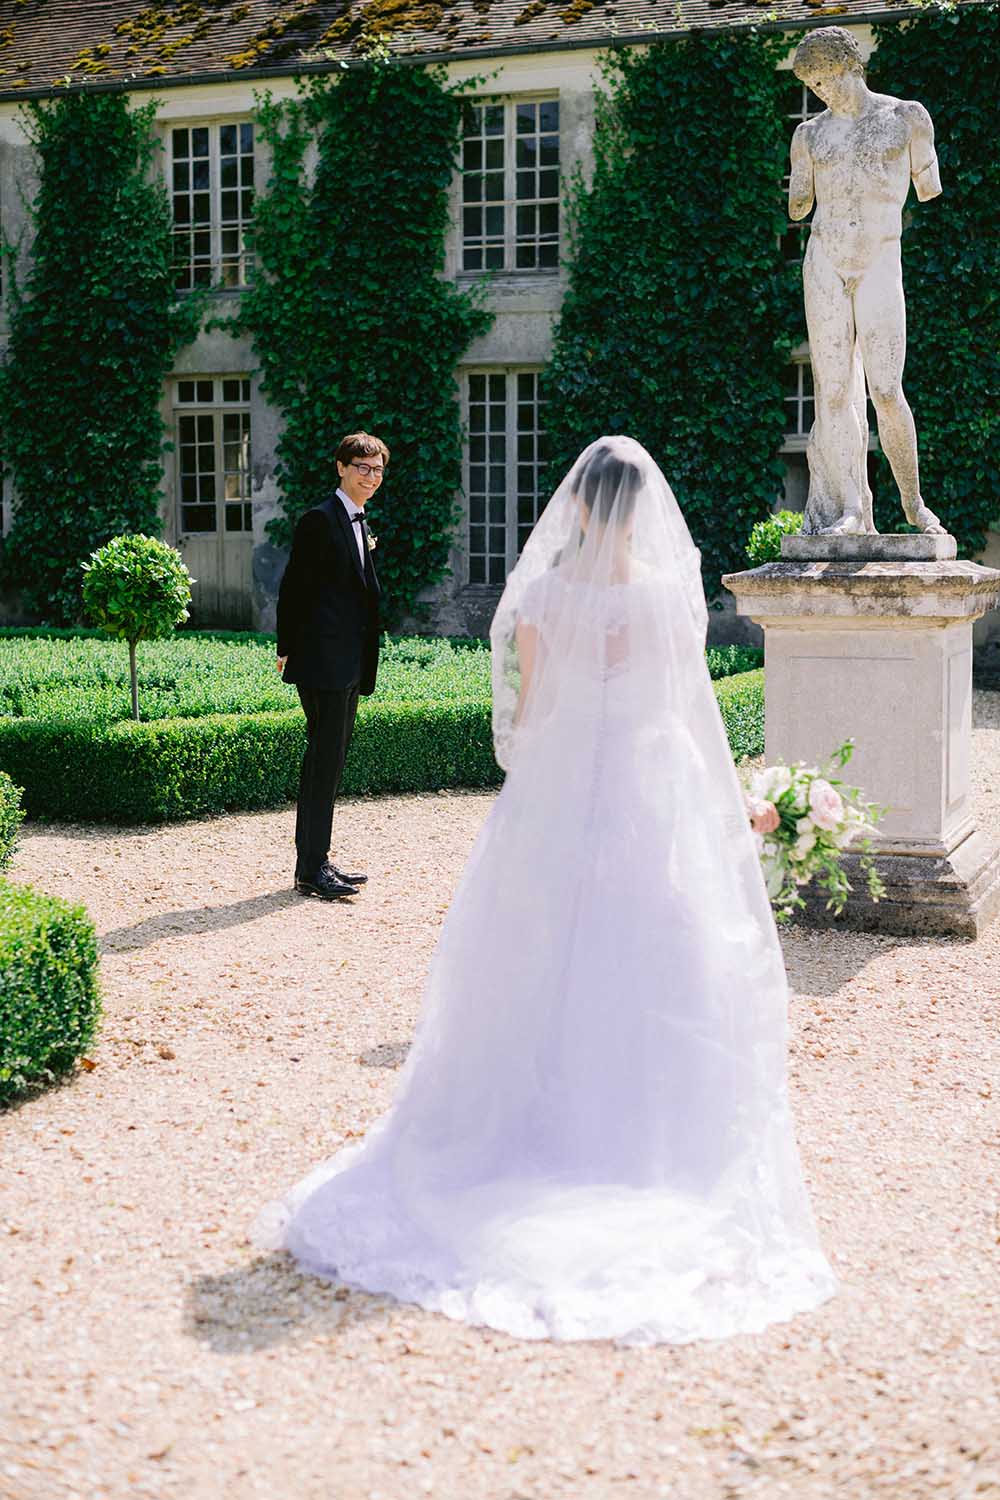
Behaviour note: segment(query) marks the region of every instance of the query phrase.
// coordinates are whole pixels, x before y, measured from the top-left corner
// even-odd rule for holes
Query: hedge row
[[[304,720],[299,712],[207,716],[147,723],[0,719],[0,765],[24,787],[28,815],[72,821],[159,822],[235,810],[250,810],[276,806],[295,797],[304,738]],[[498,785],[502,777],[493,757],[489,699],[449,702],[397,702],[375,698],[362,704],[342,787],[348,795]],[[763,673],[759,671],[717,681],[715,689],[736,760],[763,749]]]
[[[178,635],[168,640],[142,643],[138,661],[140,716],[145,721],[210,715],[279,712],[298,708],[296,692],[281,681],[274,668],[274,641],[258,637],[225,640]],[[0,631],[0,718],[117,720],[129,717],[131,708],[127,651],[120,644],[82,635]],[[453,702],[487,698],[490,691],[490,661],[487,643],[436,638],[385,638],[377,692],[380,700]],[[705,653],[711,677],[719,678],[761,666],[763,653],[743,646],[712,647]]]
[[[22,791],[7,774],[0,770],[0,872],[8,868],[12,859],[19,829],[24,817]]]
[[[51,1080],[68,1070],[86,1051],[96,1031],[100,1013],[96,934],[84,908],[0,879],[0,1103],[6,1103],[29,1086]]]

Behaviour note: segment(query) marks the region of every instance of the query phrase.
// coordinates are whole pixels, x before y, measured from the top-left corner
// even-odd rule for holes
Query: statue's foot
[[[910,524],[916,526],[923,534],[934,535],[948,535],[947,531],[938,518],[924,503],[920,500],[907,517]]]
[[[866,529],[861,514],[853,512],[847,512],[834,524],[823,529],[821,535],[847,535],[864,534]]]

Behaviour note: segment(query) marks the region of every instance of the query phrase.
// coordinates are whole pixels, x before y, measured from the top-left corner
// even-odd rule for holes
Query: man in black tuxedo
[[[302,894],[333,900],[355,895],[368,876],[344,871],[329,861],[333,810],[353,730],[359,694],[370,694],[375,688],[379,648],[378,585],[364,513],[365,504],[380,486],[390,453],[382,440],[361,431],[344,437],[335,455],[341,483],[334,494],[302,515],[295,530],[291,552],[280,586],[277,609],[278,668],[285,681],[297,687],[307,723],[307,745],[302,766],[297,810],[295,889]]]

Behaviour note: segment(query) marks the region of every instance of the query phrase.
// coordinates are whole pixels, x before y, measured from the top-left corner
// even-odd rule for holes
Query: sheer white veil
[[[494,744],[498,762],[509,770],[519,746],[543,726],[556,729],[565,709],[575,734],[589,709],[597,711],[612,680],[619,710],[630,694],[637,722],[647,722],[666,707],[667,697],[678,705],[708,683],[703,659],[707,614],[700,573],[700,558],[671,489],[653,459],[638,442],[625,436],[602,437],[586,448],[549,501],[508,580],[491,628]]]

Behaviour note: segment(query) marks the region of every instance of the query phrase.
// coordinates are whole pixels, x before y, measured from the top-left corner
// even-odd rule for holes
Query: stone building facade
[[[453,46],[441,57],[452,80],[489,76],[471,111],[454,180],[446,274],[463,285],[488,275],[493,326],[467,350],[454,378],[466,433],[463,487],[448,579],[429,594],[433,629],[450,634],[484,634],[504,580],[540,507],[545,421],[537,380],[547,360],[564,291],[564,184],[578,168],[589,171],[600,55],[611,33],[614,2],[586,9],[575,25],[548,15],[544,37],[533,37],[534,7],[527,23],[502,9],[500,35],[472,31],[467,47]],[[195,579],[194,618],[204,625],[271,630],[283,558],[264,530],[281,503],[274,469],[280,419],[260,391],[250,342],[208,327],[182,352],[162,393],[162,415],[174,448],[164,456],[164,535],[181,550]],[[277,100],[294,94],[293,74],[303,67],[334,67],[351,42],[350,28],[320,62],[302,49],[283,66],[272,62],[267,16],[307,15],[303,7],[259,4],[223,43],[208,30],[186,58],[172,52],[169,67],[155,65],[119,83],[145,99],[155,89],[162,164],[173,206],[181,286],[215,287],[207,320],[228,313],[252,274],[253,195],[266,187],[271,163],[254,126],[255,93],[263,83]],[[30,67],[8,86],[11,57],[0,51],[0,157],[0,222],[9,241],[26,235],[34,164],[17,106],[46,68],[51,76],[66,60],[51,35],[28,35],[20,43]],[[804,345],[793,353],[786,386],[785,493],[775,501],[801,508],[806,487],[805,445],[813,414],[807,349]],[[757,19],[756,6],[729,2],[724,19],[710,0],[682,0],[682,20],[691,25]],[[852,26],[866,54],[872,49],[870,14],[899,8],[850,2],[838,8],[837,21]],[[818,105],[789,71],[785,94],[788,131]],[[800,27],[817,21],[813,4],[781,0],[792,49]],[[402,50],[441,54],[440,34],[410,30]],[[114,38],[133,38],[146,13],[126,2]],[[728,608],[713,617],[719,638],[739,638],[744,628]],[[350,4],[313,8],[317,27],[333,15],[328,32],[352,14]],[[12,525],[15,497],[4,476],[3,529]],[[801,228],[789,226],[785,254],[801,254]],[[653,33],[645,11],[633,37],[638,46]],[[103,55],[98,41],[82,50],[87,70]],[[647,8],[677,20],[677,7],[644,0]],[[17,616],[16,599],[0,602],[7,619]],[[0,347],[6,337],[6,310],[0,316]],[[621,10],[638,9],[638,0],[622,0]],[[241,32],[260,22],[248,42]],[[991,621],[982,634],[1000,634]]]

